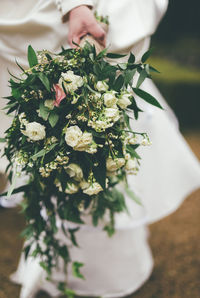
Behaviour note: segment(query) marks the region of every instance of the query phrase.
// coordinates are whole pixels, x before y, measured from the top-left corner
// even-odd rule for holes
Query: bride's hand
[[[76,47],[73,43],[79,44],[82,37],[88,34],[92,35],[101,45],[105,47],[106,35],[105,31],[103,30],[96,20],[94,16],[92,11],[86,6],[82,5],[75,8],[70,11],[69,16],[69,26],[68,41],[71,47]]]

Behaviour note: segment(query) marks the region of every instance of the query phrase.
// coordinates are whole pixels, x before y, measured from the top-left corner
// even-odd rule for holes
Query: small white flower
[[[109,87],[105,81],[98,81],[96,84],[96,89],[101,92],[102,91],[107,91]]]
[[[105,106],[107,107],[111,107],[115,106],[117,102],[117,98],[115,96],[115,92],[113,91],[111,92],[105,93],[103,97]]]
[[[138,144],[138,137],[136,136],[133,137],[128,140],[128,143],[132,145],[137,144]]]
[[[95,182],[92,184],[87,188],[83,190],[83,194],[84,193],[90,196],[93,195],[95,195],[102,191],[103,191],[103,189],[99,183]]]
[[[31,122],[27,124],[25,130],[21,130],[21,131],[25,136],[29,137],[30,140],[36,141],[44,139],[46,135],[45,130],[45,126],[44,126],[39,123],[35,122]]]
[[[127,107],[127,106],[131,105],[131,102],[129,98],[131,95],[132,94],[126,93],[122,95],[121,95],[119,99],[118,100],[117,104],[119,105],[121,109],[126,109]]]
[[[128,160],[129,160],[131,156],[129,155],[131,154],[127,153],[125,155],[125,159]]]
[[[66,171],[70,177],[70,178],[74,178],[77,182],[78,181],[82,180],[83,176],[83,174],[82,169],[76,164],[72,163],[70,164],[66,167],[65,168]]]
[[[147,138],[143,138],[142,142],[141,140],[141,145],[146,146],[148,146],[152,144],[150,140]]]
[[[65,193],[69,194],[73,194],[77,192],[78,192],[79,188],[77,184],[76,186],[76,184],[72,182],[68,182],[65,190]]]
[[[65,138],[66,143],[70,146],[73,147],[75,147],[78,143],[82,135],[82,132],[80,128],[76,125],[77,126],[71,126],[66,129]]]
[[[55,109],[54,108],[54,100],[47,100],[49,99],[45,100],[44,105],[46,107],[51,110]]]
[[[115,158],[117,159],[108,158],[106,161],[106,167],[109,172],[111,172],[115,171],[120,168],[124,166],[125,162],[125,159],[123,158]]]

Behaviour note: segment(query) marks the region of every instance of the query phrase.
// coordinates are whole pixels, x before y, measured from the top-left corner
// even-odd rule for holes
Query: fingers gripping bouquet
[[[25,197],[21,206],[27,222],[27,227],[22,233],[28,241],[25,250],[25,255],[40,256],[41,260],[41,265],[50,275],[52,270],[56,265],[59,256],[63,259],[65,265],[71,262],[68,247],[57,238],[58,226],[56,222],[60,221],[64,236],[70,239],[73,245],[78,245],[74,234],[79,228],[72,228],[66,223],[71,222],[84,225],[83,215],[90,216],[95,227],[104,217],[109,215],[109,220],[106,219],[104,228],[110,236],[114,233],[114,225],[115,213],[127,211],[124,197],[122,193],[118,191],[117,185],[123,181],[128,194],[134,199],[134,194],[128,189],[127,180],[127,174],[137,174],[140,156],[135,151],[140,146],[150,144],[147,134],[132,131],[129,122],[131,116],[136,121],[140,110],[135,99],[135,94],[151,104],[160,107],[159,103],[149,94],[140,89],[141,84],[155,69],[145,63],[150,53],[145,53],[141,62],[136,64],[134,54],[130,54],[126,63],[118,63],[114,61],[124,55],[108,53],[106,49],[97,54],[93,45],[87,42],[83,48],[71,49],[62,49],[62,52],[56,55],[45,50],[37,53],[29,45],[28,56],[30,68],[22,71],[20,78],[15,77],[9,80],[13,95],[8,97],[7,114],[14,113],[14,118],[11,126],[6,132],[6,140],[5,154],[9,161],[8,169],[10,181],[14,181],[16,176],[24,175],[28,177],[27,184],[16,189],[12,186],[9,194],[23,192]],[[75,275],[79,277],[83,277],[79,271],[82,263],[74,262],[72,267]],[[137,72],[140,74],[135,87],[132,86],[133,79]],[[60,284],[60,289],[69,294],[64,284]]]

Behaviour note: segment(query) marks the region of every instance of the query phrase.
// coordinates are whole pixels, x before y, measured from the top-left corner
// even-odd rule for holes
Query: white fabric
[[[69,271],[69,286],[76,290],[78,294],[88,296],[121,297],[138,289],[147,279],[151,272],[153,263],[147,240],[147,233],[145,225],[166,216],[178,207],[186,195],[200,186],[200,171],[199,164],[180,134],[175,117],[154,85],[151,81],[146,81],[142,88],[155,95],[165,108],[165,112],[153,107],[144,102],[139,104],[145,112],[140,117],[140,121],[131,123],[134,130],[148,132],[153,144],[151,148],[141,148],[142,164],[138,176],[129,176],[130,187],[142,198],[143,207],[137,205],[127,197],[126,198],[131,215],[123,214],[116,216],[116,223],[117,233],[109,240],[100,227],[95,228],[88,223],[78,233],[78,241],[81,249],[71,248],[72,259],[85,263],[83,270],[86,281],[74,279]],[[31,1],[13,0],[1,0],[0,21],[0,60],[1,70],[0,95],[5,96],[9,94],[7,83],[9,76],[7,72],[8,67],[13,74],[19,73],[14,61],[16,57],[22,66],[27,67],[26,56],[26,49],[30,43],[36,50],[47,49],[58,53],[61,45],[67,46],[67,35],[68,29],[67,24],[61,24],[61,13],[56,7],[56,2],[62,13],[66,13],[73,7],[80,5],[79,1],[65,0],[60,1],[46,0]],[[132,49],[138,58],[149,48],[149,36],[153,34],[167,6],[167,0],[100,0],[93,2],[94,7],[101,13],[110,17],[110,30],[108,36],[111,51],[123,52]],[[58,292],[53,284],[45,280],[43,271],[39,266],[39,260],[29,260],[25,264],[22,256],[17,272],[12,276],[13,280],[22,284],[21,298],[32,298],[39,289],[45,289],[53,296],[57,296]],[[1,113],[0,137],[4,136],[3,131],[8,127],[11,120]],[[65,281],[65,277],[57,270],[54,274],[54,280],[61,278]],[[7,162],[1,159],[1,169],[5,168]],[[0,104],[1,109],[5,104],[4,99]],[[65,239],[60,230],[60,239]],[[84,5],[89,1],[81,1]]]

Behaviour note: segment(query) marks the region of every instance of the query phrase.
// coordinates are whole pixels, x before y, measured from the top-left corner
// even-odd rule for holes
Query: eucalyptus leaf
[[[59,119],[59,116],[56,112],[52,111],[49,115],[48,120],[52,128],[55,127],[55,126],[57,123]]]
[[[114,83],[113,89],[117,91],[121,91],[120,90],[122,87],[124,83],[124,79],[123,75],[119,75]]]
[[[145,63],[148,59],[152,53],[153,52],[153,48],[150,49],[146,52],[144,54],[141,59],[142,63]]]
[[[134,158],[141,159],[141,158],[135,150],[134,147],[134,145],[126,145],[126,149],[130,154],[132,158]]]
[[[144,81],[148,76],[148,74],[144,68],[140,73],[137,83],[136,88],[139,88]]]
[[[44,149],[41,150],[35,154],[31,157],[34,161],[35,160],[40,157],[44,156],[46,154],[46,150]]]
[[[137,95],[143,99],[150,104],[151,104],[161,109],[163,109],[159,102],[150,94],[143,90],[142,89],[132,88],[136,95]]]
[[[133,70],[128,69],[130,70],[126,70],[124,74],[124,83],[127,87],[128,84],[132,85],[133,78],[136,72],[136,69],[131,69]]]
[[[28,47],[28,60],[30,67],[33,67],[38,64],[38,61],[37,56],[34,50],[30,44]]]
[[[129,60],[128,58],[128,63],[133,64],[135,61],[135,57],[133,53],[130,53]]]
[[[50,111],[47,107],[45,107],[43,102],[41,102],[39,106],[40,116],[46,121],[47,121]]]
[[[38,77],[49,92],[51,91],[50,83],[48,77],[43,73],[38,73],[37,75]]]
[[[126,54],[122,54],[112,53],[107,53],[106,57],[109,58],[113,59],[117,59],[127,56]]]

